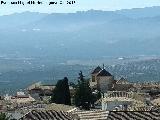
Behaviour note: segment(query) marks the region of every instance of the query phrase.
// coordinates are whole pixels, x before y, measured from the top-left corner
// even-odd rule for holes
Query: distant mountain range
[[[118,56],[141,55],[160,55],[160,40],[159,42],[160,36],[159,32],[160,30],[160,7],[152,7],[148,8],[134,9],[129,10],[109,11],[92,10],[86,11],[81,11],[74,13],[59,13],[47,14],[27,12],[21,13],[17,13],[10,15],[0,16],[0,55],[6,55],[20,57],[48,57],[64,59],[70,59],[99,58],[105,56]]]
[[[86,77],[89,77],[91,70],[94,69],[95,65],[105,63],[107,70],[117,77],[126,77],[131,81],[153,81],[151,80],[159,81],[160,75],[160,61],[158,56],[160,56],[160,7],[149,7],[147,8],[139,8],[127,10],[109,11],[92,10],[86,11],[81,11],[74,13],[54,13],[50,14],[42,13],[35,13],[31,12],[17,13],[10,15],[0,16],[0,91],[4,92],[6,90],[15,90],[26,87],[32,83],[40,81],[47,83],[51,83],[55,84],[57,80],[61,79],[66,76],[70,78],[68,80],[76,82],[79,70],[83,71]],[[147,56],[148,57],[144,59],[143,56]],[[108,62],[112,65],[107,65]]]

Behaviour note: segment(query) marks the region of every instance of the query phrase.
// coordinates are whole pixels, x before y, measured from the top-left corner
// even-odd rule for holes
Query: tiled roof
[[[61,111],[57,112],[57,111],[50,110],[46,111],[39,111],[34,110],[30,112],[23,116],[20,120],[77,120],[75,119],[84,120],[160,120],[160,112],[158,111],[111,111],[93,110],[88,111],[82,110],[77,110],[70,113],[65,112]]]
[[[80,120],[160,120],[160,113],[156,111],[111,111],[97,110],[93,110],[87,111],[83,110],[79,110],[72,113],[73,114],[74,114],[78,115]]]
[[[77,110],[79,111],[75,111],[71,114],[76,115],[78,115],[79,120],[107,120],[107,119],[109,112],[110,111],[96,110],[92,110],[88,111],[82,110]]]
[[[65,105],[61,104],[57,104],[53,103],[52,104],[48,104],[46,107],[46,110],[50,110],[61,111],[67,111],[71,110],[75,108],[74,106]]]
[[[23,116],[20,120],[74,120],[73,116],[72,115],[72,114],[66,112],[60,111],[59,112],[51,110],[46,111],[42,111],[34,110],[30,112]]]
[[[110,111],[108,117],[108,119],[106,120],[160,120],[160,112],[147,111],[143,112],[145,111]]]

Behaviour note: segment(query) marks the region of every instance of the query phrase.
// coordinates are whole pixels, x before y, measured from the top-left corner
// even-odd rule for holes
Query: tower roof
[[[97,76],[112,76],[109,72],[104,69],[102,69],[98,74]]]
[[[98,68],[97,66],[91,74],[96,74],[98,73],[102,70],[99,65]]]

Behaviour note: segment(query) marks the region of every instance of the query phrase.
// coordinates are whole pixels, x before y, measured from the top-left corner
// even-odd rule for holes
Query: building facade
[[[96,89],[104,93],[105,93],[109,90],[112,90],[113,85],[115,81],[114,78],[114,76],[113,76],[107,71],[103,68],[102,70],[99,66],[91,73],[90,87],[93,89]]]

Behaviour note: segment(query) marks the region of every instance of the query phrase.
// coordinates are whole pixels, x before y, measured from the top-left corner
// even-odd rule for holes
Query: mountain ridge
[[[141,18],[139,15],[139,11],[143,11],[140,13],[146,13],[151,9],[151,12],[155,10],[152,9],[160,9],[160,7],[150,7],[152,8],[135,9],[118,11],[110,11],[92,10],[73,13],[58,13],[46,14],[27,12],[14,14],[10,16],[0,16],[0,28],[1,32],[0,34],[1,38],[0,45],[0,54],[15,54],[18,56],[25,56],[29,57],[44,56],[42,57],[50,56],[62,58],[66,59],[77,58],[92,58],[106,56],[111,56],[140,55],[142,54],[147,55],[160,54],[158,46],[160,45],[159,39],[160,37],[159,33],[160,29],[160,13],[155,14],[144,18],[144,14]],[[132,14],[136,12],[138,16],[134,18],[127,14],[126,11],[130,12]],[[150,43],[152,46],[151,48]],[[9,47],[12,46],[12,48]]]

